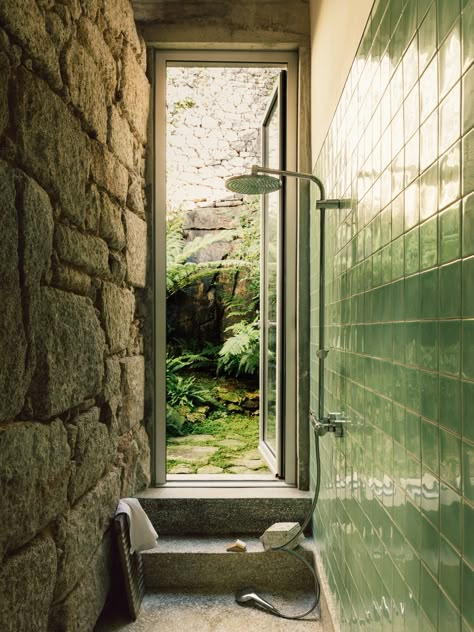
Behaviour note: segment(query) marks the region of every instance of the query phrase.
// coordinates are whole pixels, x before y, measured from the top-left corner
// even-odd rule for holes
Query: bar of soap
[[[246,550],[246,543],[238,539],[236,541],[226,547],[226,550],[230,552],[245,552]]]

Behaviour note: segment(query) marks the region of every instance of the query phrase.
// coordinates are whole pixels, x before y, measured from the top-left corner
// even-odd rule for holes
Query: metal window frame
[[[153,53],[153,115],[152,146],[153,164],[153,294],[153,405],[152,486],[166,485],[166,424],[165,420],[166,400],[166,279],[164,272],[166,265],[166,70],[168,66],[198,66],[279,67],[286,68],[288,72],[287,130],[286,163],[288,169],[296,171],[298,164],[298,53],[293,50],[257,51],[235,50],[166,50],[156,49]],[[284,368],[285,380],[284,418],[285,428],[284,460],[285,464],[285,485],[297,485],[297,430],[298,426],[297,379],[298,372],[297,325],[297,295],[298,277],[297,262],[298,240],[298,191],[296,179],[289,178],[286,184],[286,207],[285,240],[287,244],[283,266],[287,282],[284,300],[285,316],[284,320],[285,352]],[[253,482],[247,478],[236,475],[228,483],[251,486]],[[208,486],[214,482],[209,478]]]

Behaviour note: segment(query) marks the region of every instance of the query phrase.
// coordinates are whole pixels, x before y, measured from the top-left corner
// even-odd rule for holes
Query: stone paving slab
[[[219,448],[211,446],[201,446],[197,445],[193,446],[179,445],[177,446],[168,447],[167,452],[167,458],[170,460],[181,460],[190,463],[201,463],[203,464],[207,463],[211,456],[217,452]]]

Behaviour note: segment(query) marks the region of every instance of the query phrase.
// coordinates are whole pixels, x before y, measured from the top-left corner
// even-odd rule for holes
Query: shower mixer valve
[[[351,423],[350,419],[346,417],[340,412],[329,412],[327,417],[320,419],[315,419],[312,415],[312,420],[313,426],[318,436],[323,436],[328,432],[333,432],[337,438],[343,437],[344,433],[344,424]]]

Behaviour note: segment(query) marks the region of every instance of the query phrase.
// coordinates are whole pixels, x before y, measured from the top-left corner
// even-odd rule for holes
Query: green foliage
[[[214,262],[196,263],[188,260],[207,247],[218,241],[231,241],[235,234],[231,231],[220,231],[219,234],[196,238],[189,242],[185,241],[183,233],[183,217],[179,214],[174,214],[167,223],[166,282],[166,292],[168,297],[209,275],[213,275],[224,269],[237,269],[241,263],[234,260],[225,260]]]
[[[229,375],[240,375],[242,374],[253,375],[258,372],[259,364],[259,341],[260,337],[258,316],[250,322],[242,320],[226,329],[234,334],[226,340],[219,352],[218,371],[222,370]]]

